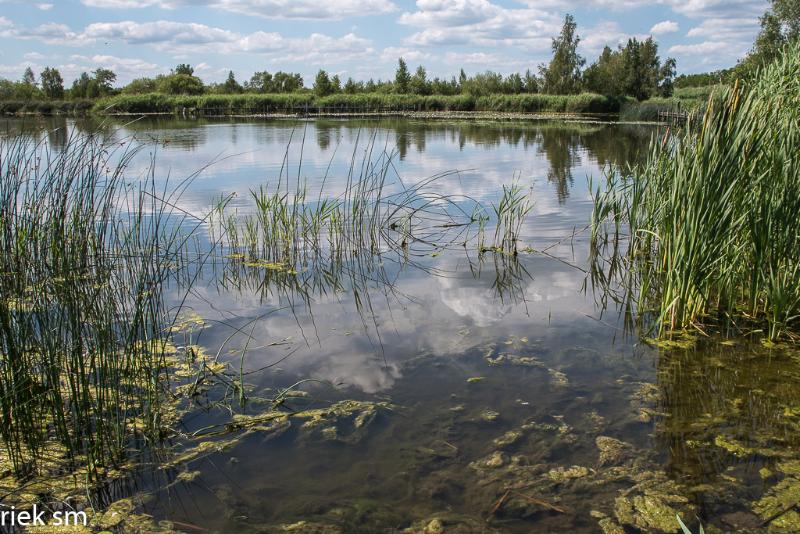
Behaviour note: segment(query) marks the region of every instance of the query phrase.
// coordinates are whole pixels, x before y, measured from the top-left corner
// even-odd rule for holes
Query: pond
[[[699,332],[669,343],[647,343],[622,306],[596,285],[590,257],[591,188],[601,184],[604,168],[640,162],[658,128],[590,120],[507,122],[383,120],[118,119],[103,122],[59,119],[0,121],[0,135],[35,135],[57,149],[73,131],[96,132],[123,140],[133,137],[146,145],[128,170],[129,180],[144,179],[151,159],[160,184],[197,174],[174,203],[180,211],[203,219],[224,198],[227,212],[252,213],[254,188],[304,185],[314,199],[345,194],[352,167],[383,158],[387,191],[422,187],[440,214],[499,205],[504,187],[517,184],[533,203],[518,232],[520,254],[478,249],[466,234],[451,232],[443,248],[422,238],[398,248],[352,254],[346,261],[309,264],[300,272],[276,272],[263,268],[208,263],[200,268],[187,296],[177,283],[168,298],[173,306],[183,305],[176,346],[214,354],[247,383],[243,405],[212,389],[193,403],[181,422],[182,435],[210,445],[171,468],[149,471],[119,490],[115,497],[132,496],[140,510],[185,532],[572,532],[677,531],[677,513],[689,525],[726,530],[793,529],[797,520],[800,430],[800,373],[797,353],[784,346],[706,338]],[[289,417],[276,421],[258,418],[275,409],[276,394]],[[226,426],[234,412],[240,426]]]

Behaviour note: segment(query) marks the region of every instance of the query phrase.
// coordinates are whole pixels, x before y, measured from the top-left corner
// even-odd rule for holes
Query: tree
[[[88,73],[83,72],[78,78],[74,80],[70,92],[70,96],[73,98],[91,98],[90,94],[96,96],[99,92],[96,87],[96,82],[90,77]]]
[[[315,82],[313,88],[314,93],[318,96],[322,97],[327,96],[333,93],[333,87],[327,71],[320,69],[316,75]]]
[[[199,95],[203,94],[205,88],[202,81],[197,77],[191,75],[174,73],[169,75],[161,75],[156,78],[156,87],[158,92],[168,94],[178,94]]]
[[[526,93],[538,93],[540,89],[540,84],[538,78],[528,69],[525,73],[523,80],[524,85],[524,89]]]
[[[185,75],[192,76],[194,75],[194,69],[188,64],[179,64],[173,69],[172,73],[175,74]]]
[[[395,92],[402,94],[407,94],[409,91],[409,87],[411,79],[411,76],[408,70],[406,63],[402,57],[398,61],[398,67],[395,76]]]
[[[761,29],[750,52],[737,66],[735,70],[738,75],[746,75],[764,65],[768,64],[778,57],[781,51],[787,43],[800,38],[800,0],[772,0],[771,7],[760,19]]]
[[[620,46],[616,52],[609,47],[605,47],[598,60],[585,70],[583,77],[584,86],[590,91],[606,95],[621,96],[626,95],[642,100],[655,96],[671,96],[676,65],[675,59],[669,58],[662,64],[658,54],[658,45],[651,37],[642,42],[635,38],[629,39],[625,47]]]
[[[334,75],[331,79],[331,84],[332,92],[335,93],[339,93],[341,90],[341,83],[340,78],[338,75]]]
[[[36,82],[35,75],[32,70],[31,67],[27,67],[24,72],[22,80],[22,83],[28,85],[35,86]]]
[[[98,90],[101,95],[106,95],[114,91],[112,86],[117,77],[115,73],[109,69],[99,68],[94,71],[94,78]]]
[[[122,89],[122,93],[129,94],[143,94],[156,92],[157,88],[156,80],[144,77],[145,78],[138,78],[133,80]]]
[[[580,91],[581,71],[585,61],[576,51],[581,38],[576,34],[577,26],[572,15],[567,14],[560,35],[553,39],[551,47],[553,52],[553,57],[548,66],[541,68],[545,92],[552,94],[574,94]]]
[[[425,68],[421,65],[416,68],[415,74],[411,78],[409,84],[410,91],[414,94],[419,95],[426,95],[430,93],[427,78],[427,74]]]
[[[274,74],[273,78],[274,90],[279,93],[289,93],[297,91],[303,88],[303,77],[298,73],[288,73],[279,71]]]
[[[46,67],[42,72],[40,78],[42,91],[47,98],[52,99],[58,99],[63,98],[64,94],[63,78],[58,70],[54,68]]]
[[[347,94],[355,94],[359,92],[360,88],[358,83],[354,81],[352,77],[348,77],[348,78],[343,88],[343,92]]]
[[[238,94],[243,92],[243,88],[236,80],[233,71],[229,71],[228,77],[223,85],[223,89],[224,93],[229,94]]]

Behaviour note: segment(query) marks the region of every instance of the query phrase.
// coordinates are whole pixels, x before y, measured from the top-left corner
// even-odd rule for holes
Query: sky
[[[19,79],[27,66],[37,74],[46,66],[57,67],[68,84],[82,72],[104,67],[116,72],[118,86],[136,78],[166,73],[178,63],[190,63],[205,82],[223,81],[231,69],[239,81],[247,80],[256,70],[300,72],[309,86],[320,67],[345,79],[391,78],[401,55],[412,68],[424,64],[430,77],[456,75],[462,67],[469,75],[488,70],[504,73],[532,71],[549,59],[551,38],[558,34],[567,12],[574,16],[582,39],[579,50],[590,64],[606,45],[614,47],[632,37],[655,37],[662,57],[675,57],[679,73],[703,72],[731,66],[750,49],[759,28],[758,18],[768,7],[767,1],[755,0],[449,0],[0,0],[0,78]]]

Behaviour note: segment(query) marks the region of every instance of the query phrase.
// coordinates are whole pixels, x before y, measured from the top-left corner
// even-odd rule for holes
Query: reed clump
[[[800,44],[789,47],[779,60],[763,69],[754,79],[722,89],[711,97],[701,115],[689,121],[685,130],[653,139],[647,163],[628,172],[609,171],[604,189],[595,190],[592,241],[597,260],[605,249],[618,253],[621,246],[628,246],[622,255],[631,274],[623,279],[627,294],[637,303],[640,317],[652,313],[660,332],[710,323],[721,319],[741,331],[746,326],[763,332],[767,337],[796,336],[800,306],[800,98]]]
[[[159,201],[152,172],[134,186],[126,183],[124,175],[137,150],[126,143],[105,144],[95,136],[74,136],[58,150],[24,136],[0,142],[0,401],[0,439],[3,445],[3,462],[19,481],[58,473],[81,472],[87,485],[101,480],[107,472],[123,464],[129,451],[157,442],[172,423],[164,397],[168,366],[170,312],[164,304],[162,289],[179,261],[183,235],[178,222],[172,220],[171,203]]]

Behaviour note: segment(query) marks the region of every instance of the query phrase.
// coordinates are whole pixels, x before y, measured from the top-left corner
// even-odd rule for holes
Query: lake
[[[170,288],[169,303],[182,307],[175,343],[179,351],[204,350],[247,384],[245,392],[211,387],[187,406],[174,445],[180,450],[211,443],[168,469],[144,469],[109,498],[131,497],[141,510],[186,532],[589,532],[677,531],[677,511],[687,524],[748,529],[762,526],[754,512],[790,504],[777,481],[790,477],[800,430],[800,379],[795,352],[785,347],[706,338],[699,332],[671,344],[646,342],[625,309],[599,280],[590,256],[591,188],[602,184],[604,169],[635,164],[645,157],[651,136],[664,135],[662,128],[600,121],[492,121],[175,119],[169,118],[100,121],[57,119],[0,119],[0,136],[35,136],[58,150],[72,132],[95,132],[121,143],[133,139],[144,145],[128,169],[129,181],[145,180],[152,160],[154,180],[166,190],[197,173],[173,202],[177,210],[198,219],[198,248],[215,240],[207,215],[224,199],[226,213],[254,213],[252,190],[262,186],[294,192],[301,183],[316,202],[348,194],[348,177],[376,161],[387,192],[411,191],[428,201],[418,224],[427,232],[397,246],[353,251],[342,261],[301,261],[291,270],[246,263],[229,251],[197,268],[188,296],[178,281]],[[490,215],[512,183],[533,203],[517,232],[519,254],[479,249],[476,232],[440,221],[467,217],[480,206]],[[257,418],[278,408],[301,416],[278,421]]]

